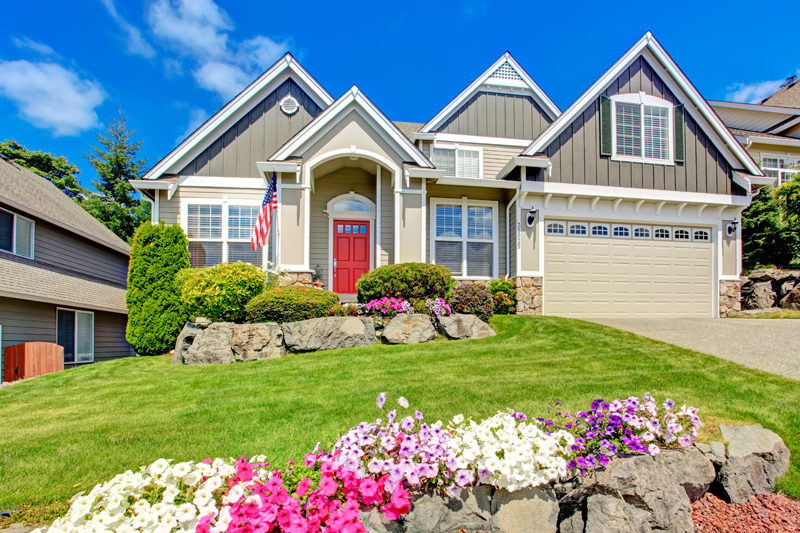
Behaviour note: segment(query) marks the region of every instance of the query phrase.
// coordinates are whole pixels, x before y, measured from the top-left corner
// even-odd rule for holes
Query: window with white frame
[[[625,225],[612,225],[612,237],[617,238],[631,238],[631,226]]]
[[[777,185],[779,186],[786,182],[795,178],[800,170],[800,158],[796,157],[789,157],[777,155],[762,154],[761,163],[761,167],[767,177],[773,177],[778,179]]]
[[[692,234],[694,241],[703,242],[710,242],[711,240],[710,231],[706,229],[693,229]]]
[[[434,150],[434,163],[437,169],[444,170],[446,177],[481,178],[482,149],[478,148],[465,148],[457,146],[450,147],[436,147]]]
[[[679,241],[681,240],[686,241],[691,240],[691,235],[689,229],[678,228],[673,229],[673,240]]]
[[[549,221],[546,225],[546,235],[565,235],[566,231],[566,227],[564,222]]]
[[[673,120],[673,104],[665,100],[642,93],[616,95],[611,97],[613,104],[612,121],[613,154],[612,159],[627,160],[672,164],[673,158],[672,140]]]
[[[657,240],[671,240],[671,228],[654,227],[653,239]]]
[[[94,314],[90,312],[58,308],[56,320],[56,343],[64,348],[64,364],[93,362],[94,358]]]
[[[586,223],[574,222],[569,222],[569,236],[576,236],[583,237],[588,235],[588,226]]]
[[[260,205],[239,205],[191,203],[186,206],[186,231],[188,235],[191,266],[195,268],[215,265],[224,262],[244,262],[258,266],[262,266],[264,249],[253,251],[250,242],[251,235],[257,219]]]
[[[648,226],[633,226],[633,239],[651,239],[651,228]]]
[[[592,223],[591,226],[591,236],[596,237],[609,237],[609,225],[600,223]]]
[[[432,238],[431,255],[432,263],[447,267],[453,276],[475,278],[491,278],[495,276],[497,257],[497,203],[484,201],[439,199],[431,199],[431,234]]]
[[[31,259],[33,259],[34,251],[34,222],[31,220],[6,210],[0,209],[0,250]]]

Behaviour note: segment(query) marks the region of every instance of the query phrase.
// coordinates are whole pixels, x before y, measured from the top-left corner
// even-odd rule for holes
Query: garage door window
[[[581,223],[569,223],[569,236],[575,236],[584,237],[588,235],[588,231],[587,224]]]
[[[565,223],[561,222],[557,222],[553,221],[554,222],[548,222],[546,226],[546,233],[549,235],[565,235]]]
[[[591,224],[591,235],[594,237],[609,237],[609,225],[605,224]]]
[[[634,226],[633,231],[633,239],[651,239],[651,228],[644,226]]]
[[[495,242],[497,234],[497,213],[496,202],[486,202],[467,200],[444,200],[432,199],[432,237],[431,258],[434,263],[448,268],[453,276],[483,279],[495,277],[497,246]]]
[[[710,242],[710,231],[703,229],[693,229],[693,240],[701,242]]]
[[[690,233],[688,229],[675,229],[673,232],[673,239],[677,241],[686,241],[691,240]]]
[[[658,228],[658,227],[654,229],[654,240],[671,240],[671,228]]]
[[[615,238],[631,238],[631,230],[630,226],[624,225],[613,225],[612,236]]]

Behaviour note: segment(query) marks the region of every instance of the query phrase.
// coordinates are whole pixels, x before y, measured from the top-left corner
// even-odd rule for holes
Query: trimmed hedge
[[[448,303],[451,307],[452,313],[465,314],[473,314],[486,323],[493,316],[494,306],[492,295],[489,290],[478,285],[473,285],[459,284],[453,291]]]
[[[265,291],[266,273],[258,267],[237,261],[236,263],[223,263],[210,267],[183,270],[177,274],[177,281],[180,287],[182,301],[192,315],[205,317],[215,322],[244,322],[247,318],[245,307],[248,302]]]
[[[429,299],[440,297],[447,299],[455,286],[455,282],[446,267],[422,263],[402,263],[377,268],[363,275],[357,283],[358,299],[360,303],[367,303],[372,300],[388,297],[402,298],[407,300],[422,299]]]
[[[128,309],[127,340],[139,355],[162,355],[173,349],[178,335],[184,325],[192,317],[182,302],[175,277],[179,270],[190,267],[188,241],[180,226],[156,225],[146,222],[137,229],[131,246],[126,303]]]
[[[329,316],[329,310],[339,302],[339,295],[333,292],[302,286],[290,286],[270,290],[255,297],[247,304],[246,309],[249,320],[254,323],[263,322],[270,322],[285,323]]]

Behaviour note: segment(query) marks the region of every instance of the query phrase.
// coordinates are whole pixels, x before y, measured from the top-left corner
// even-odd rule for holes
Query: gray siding
[[[127,357],[135,355],[134,351],[126,339],[127,315],[99,311],[95,311],[95,345],[94,354],[95,362]]]
[[[686,148],[686,161],[673,166],[613,161],[608,157],[599,155],[599,101],[596,100],[543,151],[553,163],[552,175],[548,177],[546,173],[539,173],[545,180],[554,182],[640,188],[662,190],[734,194],[731,167],[687,111],[686,116],[685,138]],[[608,97],[617,94],[642,92],[665,99],[675,104],[680,103],[644,58],[640,57],[612,83],[604,93]]]
[[[529,96],[482,92],[478,92],[457,111],[436,132],[446,133],[533,140],[552,122],[542,108]]]
[[[255,162],[267,160],[273,153],[317,116],[321,113],[322,109],[290,78],[260,102],[247,114],[218,138],[205,150],[180,171],[180,175],[195,175],[225,177],[260,177]],[[292,115],[288,116],[279,109],[278,104],[289,93],[300,103],[300,109]]]
[[[509,271],[507,273],[510,278],[516,277],[517,267],[517,257],[516,259],[517,244],[516,240],[517,234],[516,224],[517,222],[516,218],[517,204],[515,203],[509,211],[509,230],[507,250],[509,250]],[[505,269],[506,265],[504,261],[505,260],[505,256],[499,258],[501,263],[500,268],[501,272]]]

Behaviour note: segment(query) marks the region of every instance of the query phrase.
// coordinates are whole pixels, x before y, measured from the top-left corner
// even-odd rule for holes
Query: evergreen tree
[[[768,187],[761,190],[759,194],[753,197],[750,207],[742,213],[743,264],[746,269],[751,269],[761,265],[774,265],[780,268],[788,267],[800,252],[800,224],[785,215],[782,211],[780,203],[776,198],[775,191]]]
[[[29,150],[13,139],[0,143],[0,153],[8,159],[48,180],[61,190],[69,197],[80,201],[86,190],[80,185],[77,176],[81,171],[78,167],[70,163],[65,156],[57,156],[49,152]]]
[[[96,172],[99,179],[92,182],[99,193],[89,193],[83,203],[84,208],[125,241],[130,242],[136,229],[145,221],[149,219],[149,204],[140,202],[128,180],[138,179],[145,173],[147,160],[138,158],[138,154],[141,149],[142,141],[132,141],[132,135],[136,132],[127,128],[128,118],[120,108],[118,116],[109,121],[104,119],[106,126],[105,131],[96,133],[98,146],[92,145],[85,156]]]

